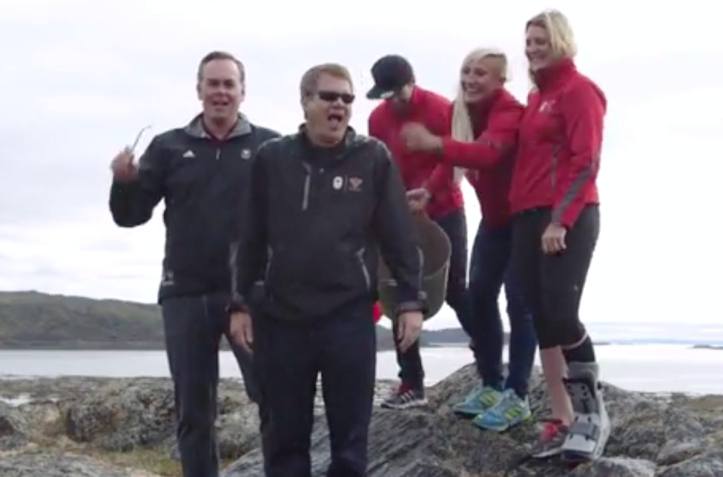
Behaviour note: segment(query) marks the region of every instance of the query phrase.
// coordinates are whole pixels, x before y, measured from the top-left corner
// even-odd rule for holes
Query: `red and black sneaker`
[[[381,403],[381,407],[389,409],[405,409],[424,406],[427,402],[423,388],[417,388],[410,386],[406,383],[402,383],[394,394]]]

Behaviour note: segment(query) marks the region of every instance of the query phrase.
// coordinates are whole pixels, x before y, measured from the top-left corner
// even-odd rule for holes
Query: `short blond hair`
[[[313,67],[306,71],[302,77],[300,84],[300,94],[302,102],[309,97],[317,93],[318,82],[319,78],[324,74],[348,81],[353,91],[353,84],[351,76],[347,68],[342,65],[335,63],[325,63]]]
[[[546,10],[530,19],[526,24],[525,31],[531,26],[537,26],[545,29],[549,36],[550,44],[553,55],[560,58],[573,58],[577,52],[577,48],[572,29],[566,16],[557,10]]]

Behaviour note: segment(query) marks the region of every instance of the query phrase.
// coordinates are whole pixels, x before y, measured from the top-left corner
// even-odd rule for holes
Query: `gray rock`
[[[578,466],[570,475],[573,477],[654,477],[656,469],[655,463],[645,460],[621,458],[610,458],[604,457],[592,463]]]
[[[470,477],[491,476],[526,477],[589,476],[642,477],[723,476],[723,396],[691,397],[687,396],[629,392],[609,385],[603,386],[613,428],[604,459],[572,469],[558,459],[539,461],[530,459],[528,453],[538,434],[537,419],[550,415],[544,385],[537,373],[533,374],[530,400],[535,418],[505,433],[484,432],[451,412],[452,405],[462,399],[478,382],[474,368],[468,365],[428,390],[429,405],[421,409],[398,411],[383,410],[377,406],[394,388],[395,382],[377,382],[375,406],[369,437],[369,477],[456,476]],[[29,469],[53,469],[54,459],[72,475],[128,475],[126,471],[67,454],[53,454],[68,443],[80,455],[86,447],[115,451],[129,451],[137,448],[170,450],[175,439],[172,384],[169,379],[144,379],[59,378],[54,380],[0,380],[1,397],[11,400],[28,395],[31,401],[16,406],[0,405],[0,449],[1,475],[28,475]],[[224,472],[225,477],[263,477],[263,461],[259,446],[257,407],[249,402],[238,380],[222,380],[219,389],[218,439],[221,455],[226,460],[236,460]],[[319,392],[314,410],[316,418],[312,436],[313,476],[323,475],[329,463],[329,444],[322,399]],[[18,464],[14,474],[5,474],[9,461]],[[33,445],[46,448],[47,452],[27,453]],[[49,471],[39,471],[39,475],[56,475]],[[104,470],[87,470],[94,466]]]
[[[670,440],[665,443],[658,456],[657,461],[660,465],[669,465],[685,461],[686,460],[705,451],[705,445],[699,438],[693,438],[688,441]]]
[[[216,423],[219,451],[221,458],[227,460],[232,459],[236,459],[255,448],[260,446],[259,427],[259,418],[256,404],[248,402],[246,404],[226,413],[220,415]]]
[[[137,470],[120,468],[103,463],[85,456],[70,453],[52,452],[37,452],[24,453],[0,456],[0,474],[4,477],[135,477],[159,477],[154,474]]]
[[[0,451],[6,451],[20,448],[28,444],[28,440],[24,431],[28,428],[27,424],[24,420],[22,415],[14,408],[0,401]]]
[[[719,477],[723,476],[723,451],[719,448],[714,450],[712,449],[705,453],[662,470],[657,477]]]
[[[128,451],[140,446],[152,446],[161,442],[174,432],[174,403],[172,383],[168,380],[141,378],[139,379],[122,379],[111,381],[92,392],[72,402],[66,404],[66,425],[67,433],[70,438],[79,442],[93,443],[103,449],[113,451]]]
[[[374,410],[370,431],[369,452],[369,477],[432,476],[470,476],[549,477],[566,475],[601,477],[652,477],[659,471],[657,460],[660,456],[671,462],[681,462],[681,467],[670,467],[669,472],[676,468],[716,470],[717,460],[711,449],[716,449],[716,431],[723,435],[722,428],[712,413],[708,415],[690,407],[693,399],[643,393],[633,393],[608,385],[603,388],[614,428],[605,457],[595,462],[579,466],[571,473],[572,468],[558,459],[539,461],[528,458],[529,450],[537,437],[538,429],[534,422],[529,422],[502,434],[480,431],[467,420],[453,416],[451,406],[462,399],[477,382],[475,370],[469,365],[428,390],[429,406],[423,409],[403,411]],[[312,436],[312,476],[323,476],[329,462],[328,432],[323,419],[317,418]],[[252,450],[227,469],[225,477],[262,477],[262,458],[260,452]],[[536,417],[549,415],[544,384],[534,373],[530,398]]]

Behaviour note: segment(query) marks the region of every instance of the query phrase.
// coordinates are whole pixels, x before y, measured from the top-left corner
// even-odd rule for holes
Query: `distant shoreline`
[[[0,341],[0,351],[165,351],[165,347],[155,342],[140,341],[136,342],[106,342],[102,341],[64,342],[4,342]],[[597,346],[612,346],[616,345],[625,346],[638,345],[642,346],[653,344],[683,346],[698,350],[710,350],[723,351],[723,345],[715,344],[696,344],[692,345],[687,343],[665,342],[655,343],[643,342],[639,343],[631,342],[619,343],[612,341],[602,341],[593,343]],[[468,348],[468,343],[453,341],[449,342],[425,342],[421,343],[421,348]],[[377,349],[378,352],[393,351],[391,344],[386,343],[380,344]],[[219,348],[223,351],[230,351],[228,344],[224,340]]]
[[[141,342],[137,343],[123,343],[87,342],[85,343],[23,343],[14,344],[0,343],[0,351],[165,351],[165,348],[154,343]]]

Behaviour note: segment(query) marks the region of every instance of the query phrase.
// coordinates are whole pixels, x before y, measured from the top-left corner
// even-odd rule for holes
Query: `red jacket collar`
[[[501,96],[503,94],[504,88],[500,87],[493,92],[488,96],[475,103],[469,104],[468,107],[471,115],[486,115],[496,102]]]
[[[423,89],[416,85],[413,88],[409,103],[407,109],[402,113],[394,109],[392,105],[390,100],[386,100],[387,107],[391,110],[393,114],[399,117],[406,117],[412,115],[421,108],[424,103],[427,92]]]
[[[570,58],[564,58],[555,63],[534,73],[535,84],[540,91],[550,89],[576,73],[577,71],[574,61]]]

